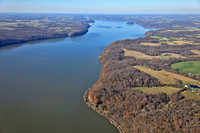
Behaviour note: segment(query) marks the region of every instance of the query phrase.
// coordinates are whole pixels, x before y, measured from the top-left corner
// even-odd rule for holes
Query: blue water
[[[35,43],[29,43],[16,47],[8,48],[0,50],[0,129],[0,133],[115,133],[119,131],[104,118],[86,106],[83,101],[83,97],[85,90],[93,85],[97,81],[100,74],[101,65],[98,59],[103,50],[112,42],[118,40],[144,37],[144,33],[149,30],[139,25],[127,25],[126,22],[114,21],[96,21],[87,34],[79,37],[33,42]]]
[[[196,85],[190,85],[191,88],[200,89],[200,87]]]

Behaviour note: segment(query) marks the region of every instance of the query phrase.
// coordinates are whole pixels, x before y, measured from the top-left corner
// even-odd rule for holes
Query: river
[[[118,133],[117,129],[109,123],[109,121],[86,106],[83,101],[83,96],[86,89],[90,87],[98,80],[101,69],[101,65],[99,61],[99,56],[108,45],[114,41],[125,39],[131,39],[140,37],[144,37],[145,32],[149,30],[137,24],[129,25],[121,21],[103,21],[97,20],[86,35],[72,38],[58,39],[34,42],[24,44],[19,46],[1,49],[0,52],[0,133]]]

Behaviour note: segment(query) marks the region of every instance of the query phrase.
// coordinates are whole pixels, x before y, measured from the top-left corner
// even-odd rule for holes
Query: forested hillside
[[[199,20],[199,16],[193,16],[185,22],[182,16],[176,18],[171,16],[162,16],[161,19],[155,16],[147,16],[152,19],[144,22],[137,19],[136,22],[141,24],[159,28],[158,30],[150,31],[146,33],[147,37],[131,40],[124,40],[115,42],[109,45],[101,56],[100,60],[102,64],[102,71],[101,76],[94,86],[86,92],[85,99],[86,103],[98,112],[106,117],[116,126],[117,126],[120,132],[134,133],[147,132],[156,133],[160,132],[165,133],[184,132],[191,133],[198,133],[200,130],[200,101],[199,90],[188,86],[193,85],[200,86],[200,74],[185,73],[171,67],[172,64],[179,62],[196,61],[200,61],[200,54],[196,53],[200,50],[199,33],[200,35],[200,24],[195,20]],[[116,20],[124,20],[124,18],[115,18],[115,16],[105,17],[100,16],[99,19],[108,19],[112,18]],[[134,16],[129,20],[135,22]],[[154,21],[156,25],[152,25]],[[194,50],[197,50],[195,54]]]

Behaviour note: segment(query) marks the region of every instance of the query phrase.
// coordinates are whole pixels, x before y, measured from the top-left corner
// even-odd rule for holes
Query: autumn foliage
[[[200,45],[193,46],[189,45],[183,46],[169,46],[165,44],[158,47],[140,46],[139,43],[143,41],[148,42],[156,41],[156,39],[147,37],[134,40],[124,40],[115,42],[108,46],[100,59],[103,65],[102,75],[97,83],[92,88],[89,93],[92,102],[95,106],[97,110],[103,113],[106,111],[106,115],[116,120],[126,132],[131,133],[172,133],[176,132],[197,133],[200,131],[200,101],[190,100],[186,100],[179,91],[170,96],[164,93],[152,94],[146,94],[138,90],[135,90],[134,87],[153,87],[166,86],[157,79],[148,74],[131,67],[137,65],[141,65],[146,66],[154,70],[163,70],[180,74],[200,81],[200,75],[189,75],[185,73],[178,72],[177,70],[171,68],[170,65],[176,62],[191,60],[200,60],[199,56],[192,58],[188,55],[192,54],[189,51],[193,49],[200,49]],[[186,59],[176,58],[169,58],[169,60],[165,60],[155,59],[151,60],[145,59],[137,59],[133,57],[125,57],[123,49],[139,51],[149,55],[155,56],[160,55],[165,52],[173,52],[187,57]],[[179,88],[183,86],[181,80],[175,84],[170,85]]]

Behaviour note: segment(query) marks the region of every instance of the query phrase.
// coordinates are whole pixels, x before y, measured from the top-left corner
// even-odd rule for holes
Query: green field
[[[165,37],[170,41],[178,41],[178,39],[171,37]]]
[[[200,74],[200,61],[186,61],[188,62],[184,62],[176,63],[171,65],[172,68],[175,68],[182,72],[186,73],[199,74]]]

